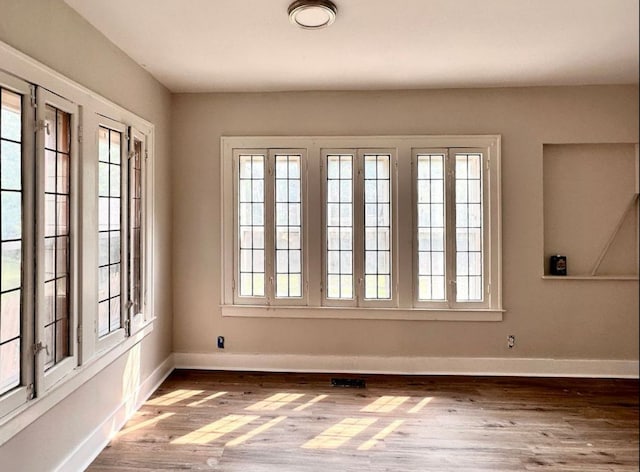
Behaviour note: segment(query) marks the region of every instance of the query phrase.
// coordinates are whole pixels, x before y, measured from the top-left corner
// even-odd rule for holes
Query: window
[[[223,208],[223,316],[339,317],[389,319],[502,320],[500,258],[500,136],[374,136],[366,137],[231,137],[222,139],[223,161],[222,184]]]
[[[148,229],[150,225],[149,220],[151,213],[146,209],[149,202],[147,198],[148,190],[148,137],[143,132],[131,126],[128,131],[130,148],[128,156],[127,187],[127,214],[126,223],[128,256],[127,261],[127,321],[129,325],[129,333],[135,333],[149,318],[149,301],[147,287],[147,279],[150,269],[149,245],[150,241]]]
[[[71,131],[71,115],[48,104],[45,107],[44,179],[44,308],[43,314],[44,336],[46,346],[45,371],[69,356],[71,351],[69,334],[70,326],[70,225],[70,189]]]
[[[23,296],[22,269],[23,254],[22,191],[22,115],[23,97],[20,93],[1,86],[0,91],[1,108],[0,121],[0,169],[1,183],[0,199],[1,237],[1,265],[0,346],[0,396],[21,384],[21,354],[24,344],[24,338],[22,326],[22,300]]]
[[[0,49],[0,58],[30,77],[25,80],[0,72],[0,425],[20,417],[11,429],[0,428],[0,443],[42,414],[51,406],[82,384],[82,372],[92,375],[102,368],[99,363],[89,361],[105,356],[103,364],[114,360],[150,331],[153,318],[149,278],[153,268],[150,248],[152,244],[152,160],[149,156],[153,140],[152,125],[5,47]]]
[[[342,149],[323,151],[323,166],[326,170],[324,177],[324,222],[322,230],[324,235],[324,246],[323,257],[325,261],[324,278],[326,288],[324,306],[389,306],[394,300],[392,221],[394,216],[392,195],[394,150],[370,150]]]
[[[100,125],[99,131],[98,162],[99,183],[98,188],[98,260],[98,336],[102,337],[121,328],[122,324],[121,296],[122,292],[122,271],[121,267],[122,241],[121,219],[122,211],[122,175],[123,133]]]
[[[479,149],[434,149],[430,150],[414,150],[416,196],[417,256],[417,303],[423,306],[443,304],[447,307],[464,306],[481,308],[488,306],[489,285],[485,283],[489,250],[485,211],[488,206],[483,204],[486,178],[486,151]]]
[[[303,227],[304,155],[296,150],[254,150],[237,150],[234,159],[234,173],[236,209],[234,217],[236,257],[234,273],[234,284],[238,286],[235,295],[238,304],[298,304],[304,301]]]
[[[145,192],[146,162],[146,135],[137,129],[104,117],[98,117],[98,186],[97,190],[98,210],[98,259],[97,264],[98,296],[97,300],[98,312],[97,334],[99,348],[106,348],[135,332],[144,324],[147,315],[145,294],[146,230]]]

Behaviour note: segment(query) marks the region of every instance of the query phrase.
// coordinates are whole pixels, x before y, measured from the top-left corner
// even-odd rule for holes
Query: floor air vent
[[[337,378],[331,378],[331,385],[337,387],[346,387],[361,388],[365,388],[366,384],[365,385],[365,380],[361,379]]]

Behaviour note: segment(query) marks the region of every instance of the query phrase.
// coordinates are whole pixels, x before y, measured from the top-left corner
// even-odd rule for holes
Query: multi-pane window
[[[390,299],[391,295],[391,166],[391,155],[364,154],[364,229],[365,237],[364,254],[365,258],[364,279],[364,298],[373,300]]]
[[[236,218],[235,223],[237,256],[235,265],[237,285],[236,295],[240,303],[300,303],[304,297],[303,211],[304,175],[303,156],[291,150],[252,151],[239,151],[235,157]]]
[[[359,305],[363,302],[373,302],[392,301],[392,256],[393,252],[392,229],[392,178],[392,157],[390,153],[361,151],[344,149],[340,152],[327,151],[323,157],[326,170],[324,178],[325,192],[324,204],[325,220],[324,234],[325,240],[325,280],[326,286],[325,305]]]
[[[301,159],[301,155],[285,155],[275,154],[275,224],[276,284],[275,291],[276,297],[302,297],[302,238]]]
[[[445,229],[444,168],[445,154],[432,153],[434,154],[417,154],[417,217],[416,226],[417,230],[418,270],[418,300],[445,300]]]
[[[455,153],[455,197],[456,265],[456,301],[460,302],[473,301],[481,301],[483,297],[483,260],[482,240],[483,236],[482,195],[482,155],[478,153]]]
[[[103,336],[122,327],[121,302],[122,281],[121,254],[122,241],[121,220],[122,199],[121,194],[122,156],[122,133],[105,127],[100,127],[98,143],[98,289],[98,335]]]
[[[22,281],[22,128],[22,96],[0,87],[1,112],[0,117],[0,180],[1,262],[0,275],[1,279],[0,312],[0,395],[12,389],[20,384],[21,365],[20,360],[23,338],[21,320],[23,288]]]
[[[265,297],[265,155],[248,155],[240,155],[238,160],[239,170],[238,216],[239,246],[239,295],[243,297]]]
[[[416,187],[417,276],[417,300],[424,302],[441,302],[449,305],[483,302],[485,297],[484,268],[485,248],[484,244],[483,171],[483,153],[479,151],[459,149],[447,149],[414,153],[417,170],[415,177]]]
[[[23,414],[19,408],[33,399],[44,397],[63,383],[81,371],[90,376],[101,370],[100,363],[91,362],[130,335],[145,328],[152,295],[145,293],[146,277],[154,266],[145,249],[151,245],[153,199],[147,196],[153,191],[152,166],[147,150],[153,148],[153,125],[62,78],[50,74],[47,69],[9,49],[0,50],[12,72],[0,71],[0,419],[9,414]],[[46,88],[32,81],[41,79],[48,83]],[[15,73],[26,73],[27,80],[20,79]],[[130,156],[130,167],[126,167],[127,151]]]
[[[69,336],[70,314],[69,296],[70,292],[70,173],[71,139],[71,115],[50,105],[46,105],[45,114],[44,167],[44,309],[41,317],[44,326],[45,362],[45,370],[52,367],[70,354],[70,340]]]
[[[353,232],[353,155],[345,154],[329,154],[326,158],[327,162],[326,221],[326,248],[327,255],[326,282],[327,290],[326,295],[328,299],[352,299],[354,275],[353,252],[354,243]]]
[[[275,137],[223,137],[223,157],[222,180],[223,314],[243,316],[384,318],[458,320],[501,320],[500,253],[500,136],[349,136]]]

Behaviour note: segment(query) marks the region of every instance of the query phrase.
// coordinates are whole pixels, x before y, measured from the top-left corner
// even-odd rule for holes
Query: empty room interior
[[[277,471],[637,471],[639,466],[639,22],[638,0],[109,0],[0,0],[0,472],[197,470],[258,472]]]

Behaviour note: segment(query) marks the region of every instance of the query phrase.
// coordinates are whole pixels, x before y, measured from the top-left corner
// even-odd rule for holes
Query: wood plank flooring
[[[122,471],[176,471],[181,470],[239,472],[395,471],[560,471],[564,472],[639,471],[639,409],[637,380],[420,376],[231,373],[175,370],[87,469],[91,472]],[[365,379],[366,389],[331,387],[332,376]]]

